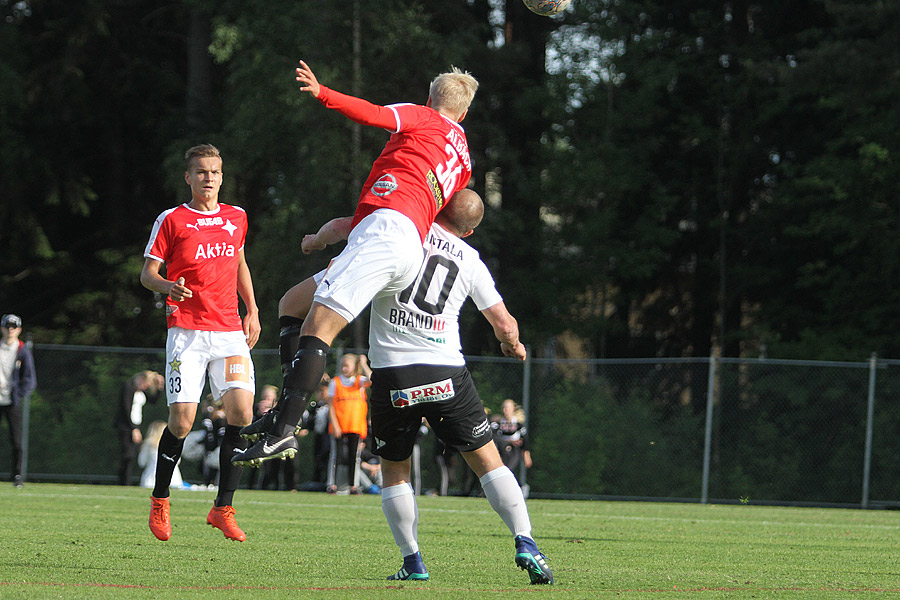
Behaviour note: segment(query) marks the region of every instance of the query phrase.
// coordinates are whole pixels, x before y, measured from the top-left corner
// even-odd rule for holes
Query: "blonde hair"
[[[207,158],[212,157],[221,158],[219,150],[211,144],[202,144],[189,148],[185,153],[184,158],[187,171],[190,171],[194,160],[198,158]]]
[[[512,416],[520,423],[524,423],[525,419],[525,415],[524,410],[515,400],[509,398],[504,400],[501,404],[501,413],[502,411],[502,406],[507,403],[511,403],[513,407]]]
[[[469,73],[463,71],[456,67],[451,67],[451,71],[437,75],[430,85],[429,90],[429,95],[431,99],[431,106],[436,110],[443,110],[453,114],[457,119],[461,117],[469,107],[479,86],[478,81]]]
[[[148,383],[148,388],[154,392],[158,391],[164,387],[164,381],[161,387],[160,384],[160,374],[152,370],[147,370],[137,373],[138,376]]]
[[[344,360],[350,361],[353,366],[353,375],[355,376],[361,374],[360,361],[359,355],[352,353],[347,353],[342,356],[341,360],[342,364]]]

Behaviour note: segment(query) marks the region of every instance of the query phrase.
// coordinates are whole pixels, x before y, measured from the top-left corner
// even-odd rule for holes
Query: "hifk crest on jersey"
[[[425,402],[436,402],[450,399],[455,396],[452,379],[449,378],[442,381],[404,389],[400,390],[391,390],[390,394],[391,402],[394,407],[401,408]]]

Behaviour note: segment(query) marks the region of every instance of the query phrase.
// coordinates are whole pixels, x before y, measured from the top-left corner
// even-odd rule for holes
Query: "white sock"
[[[480,478],[481,485],[491,506],[500,516],[514,536],[521,535],[531,537],[531,523],[523,494],[515,477],[508,467],[504,465],[487,473]]]
[[[404,557],[416,553],[419,549],[417,538],[418,509],[413,489],[409,483],[401,484],[382,488],[382,509],[386,517],[395,541]]]

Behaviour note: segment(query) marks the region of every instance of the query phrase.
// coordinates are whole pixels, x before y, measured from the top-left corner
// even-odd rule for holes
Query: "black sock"
[[[151,496],[158,498],[166,498],[170,496],[169,488],[175,468],[180,458],[184,443],[184,439],[179,439],[166,427],[163,432],[158,447],[155,486]]]
[[[226,425],[224,434],[220,449],[219,474],[219,487],[214,506],[232,505],[234,493],[240,483],[242,468],[232,463],[231,459],[235,454],[234,449],[243,450],[247,448],[247,441],[238,434],[242,426]]]
[[[290,316],[279,316],[280,337],[279,340],[279,352],[283,377],[287,372],[299,348],[300,331],[303,323],[303,319]]]
[[[275,434],[282,436],[293,431],[301,419],[308,400],[316,390],[325,371],[327,352],[330,346],[319,338],[312,336],[300,336],[299,341],[299,349],[285,377],[281,410],[275,426]]]

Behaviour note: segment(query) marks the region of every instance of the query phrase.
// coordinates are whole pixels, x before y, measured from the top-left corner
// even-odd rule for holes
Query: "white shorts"
[[[218,399],[228,390],[238,388],[255,393],[255,375],[248,345],[243,331],[221,332],[191,330],[172,326],[168,330],[166,346],[166,390],[168,404],[183,402],[199,403],[208,374],[211,391],[214,398]]]
[[[424,249],[416,227],[410,219],[401,213],[390,209],[379,209],[367,216],[351,231],[345,249],[329,263],[321,279],[316,277],[317,285],[314,300],[332,309],[349,322],[361,313],[376,296],[398,294],[415,280],[424,259]]]

